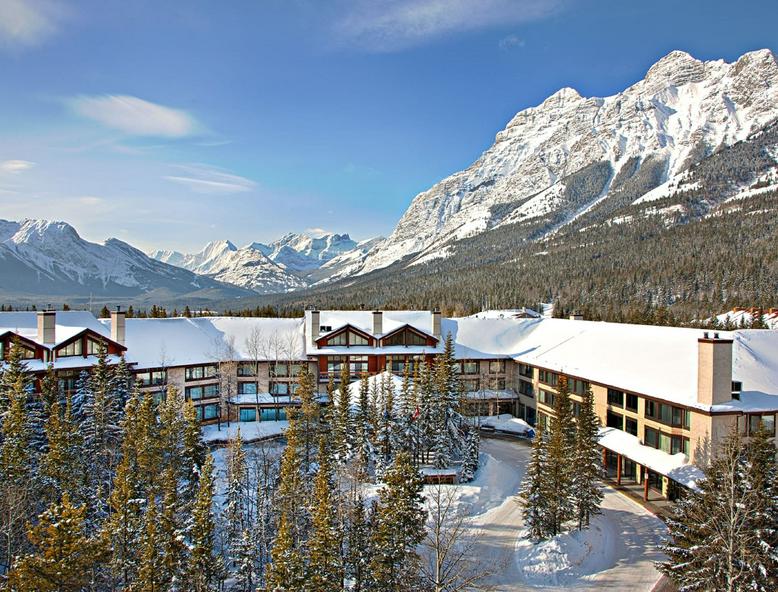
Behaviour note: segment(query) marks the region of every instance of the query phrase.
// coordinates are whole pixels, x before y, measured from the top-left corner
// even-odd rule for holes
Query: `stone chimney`
[[[310,310],[311,324],[310,344],[315,347],[315,343],[319,336],[320,328],[320,312],[317,310]]]
[[[383,334],[383,320],[382,311],[373,311],[372,316],[372,331],[373,335],[379,335]]]
[[[441,312],[437,309],[432,311],[432,334],[435,338],[440,339],[441,337]]]
[[[732,397],[732,358],[733,340],[720,338],[717,332],[711,333],[705,332],[703,338],[698,339],[698,365],[697,402],[704,405],[713,405],[728,402]]]
[[[46,310],[37,312],[37,333],[38,341],[46,345],[53,345],[56,341],[55,336],[56,312],[51,310]]]
[[[126,313],[122,311],[120,306],[115,311],[111,311],[110,315],[111,323],[111,339],[116,342],[122,345],[125,345],[126,335]]]

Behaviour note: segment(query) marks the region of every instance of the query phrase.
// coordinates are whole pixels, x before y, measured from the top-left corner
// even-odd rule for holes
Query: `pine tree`
[[[215,554],[215,524],[212,512],[213,492],[213,457],[208,453],[200,475],[196,497],[192,509],[190,533],[190,556],[187,567],[186,582],[190,589],[196,592],[209,592],[216,589],[216,581],[221,568],[219,561]]]
[[[349,385],[349,372],[347,364],[342,364],[340,380],[337,390],[337,398],[333,423],[333,441],[335,449],[335,458],[342,463],[346,461],[351,455],[353,440],[353,430],[351,414],[351,405]]]
[[[469,482],[473,480],[480,463],[480,434],[476,428],[471,427],[467,432],[466,438],[465,449],[460,478],[464,482]]]
[[[37,525],[30,528],[27,535],[34,549],[31,553],[20,558],[8,576],[7,589],[16,592],[78,592],[85,589],[89,586],[94,568],[102,562],[105,556],[105,550],[101,540],[87,534],[85,505],[76,506],[71,503],[69,496],[65,492],[60,503],[52,504],[39,518]]]
[[[304,566],[292,532],[293,528],[285,512],[281,512],[277,537],[271,555],[271,562],[268,566],[266,576],[266,591],[271,592],[296,592],[303,589],[305,584]]]
[[[72,416],[72,398],[69,392],[66,396],[64,411],[62,411],[59,401],[55,399],[49,408],[48,418],[45,429],[47,441],[47,449],[41,461],[41,478],[50,502],[58,501],[61,495],[67,491],[71,500],[78,499],[84,485],[82,479],[85,472],[82,463],[82,441],[78,426]]]
[[[193,504],[197,493],[199,476],[206,459],[207,450],[202,438],[200,423],[197,418],[196,409],[191,401],[186,401],[183,406],[183,418],[182,448],[180,461],[184,484],[181,500],[184,506]],[[173,387],[169,387],[167,395],[168,399],[179,396]]]
[[[357,493],[351,503],[349,509],[345,535],[346,541],[346,551],[344,557],[344,574],[351,582],[352,592],[362,592],[368,586],[368,571],[372,555],[370,538],[371,526],[365,506],[365,501],[361,494]]]
[[[249,520],[248,511],[248,501],[247,483],[248,477],[245,452],[243,448],[243,443],[239,428],[235,437],[229,443],[227,462],[227,490],[223,518],[227,542],[233,567],[237,564],[238,560],[239,549],[243,543],[244,533],[247,529]]]
[[[180,581],[186,558],[187,551],[184,540],[183,514],[178,493],[178,473],[174,460],[170,459],[165,469],[162,481],[162,507],[159,519],[159,542],[161,557],[159,569],[159,577],[163,588],[173,587]]]
[[[573,459],[572,498],[575,508],[579,531],[585,526],[589,526],[591,516],[600,513],[599,508],[603,498],[601,484],[604,477],[600,449],[598,445],[599,437],[599,420],[594,411],[593,395],[590,389],[583,396],[580,413],[577,419],[576,428],[575,450]]]
[[[307,493],[301,472],[301,467],[298,441],[299,433],[296,419],[290,417],[289,426],[286,433],[287,444],[283,452],[280,464],[278,489],[275,502],[279,515],[285,515],[295,549],[306,537],[306,518],[304,510]]]
[[[575,467],[572,464],[573,457],[571,453],[575,444],[575,429],[566,377],[560,376],[558,382],[554,408],[555,414],[551,419],[550,424],[545,467],[546,476],[543,480],[545,485],[544,494],[548,497],[547,506],[550,530],[550,534],[554,536],[562,532],[564,524],[575,516],[575,509],[571,497],[572,480]]]
[[[547,538],[551,532],[548,502],[545,493],[547,486],[546,481],[548,477],[546,472],[547,452],[547,439],[543,431],[542,426],[539,422],[533,441],[532,450],[522,487],[516,500],[521,505],[525,525],[528,530],[530,538],[537,541]]]
[[[132,589],[153,592],[163,589],[165,576],[164,565],[164,557],[161,546],[159,515],[156,502],[153,497],[148,497],[142,532],[139,543],[140,548],[139,555],[139,561],[137,578],[133,584]]]
[[[33,511],[37,496],[33,475],[31,471],[30,428],[27,413],[27,402],[29,382],[25,371],[26,367],[21,360],[21,348],[14,344],[11,349],[9,364],[3,375],[3,390],[8,404],[0,426],[0,568],[10,566],[14,556],[23,550],[25,543],[24,522]]]
[[[359,466],[364,470],[359,480],[367,479],[371,458],[372,460],[372,447],[370,442],[371,434],[369,391],[370,382],[369,377],[365,372],[360,379],[359,404],[354,420],[355,428],[355,452]]]
[[[775,453],[763,455],[761,443],[744,445],[734,428],[722,443],[717,455],[705,471],[705,478],[699,484],[699,492],[691,491],[681,500],[668,524],[670,538],[662,550],[670,559],[659,568],[676,583],[680,590],[721,590],[730,591],[749,590],[766,591],[775,589],[775,557],[769,533],[776,526],[765,517],[776,512],[776,500],[764,495],[762,475],[775,474]]]
[[[310,592],[328,592],[341,589],[343,578],[340,556],[341,538],[337,526],[336,504],[337,500],[334,489],[330,456],[327,447],[325,438],[321,436],[319,447],[319,469],[315,479],[311,503],[312,511],[312,520],[311,533],[307,543],[308,553],[308,569],[306,589]]]
[[[297,394],[302,402],[297,417],[297,426],[300,431],[301,458],[303,473],[308,475],[311,471],[311,464],[314,458],[314,452],[318,438],[320,426],[320,409],[315,397],[315,385],[313,376],[308,369],[307,365],[303,365],[298,378],[298,387]]]
[[[369,568],[371,589],[391,591],[411,588],[418,576],[418,568],[419,558],[415,550],[425,536],[425,514],[422,494],[423,482],[407,453],[401,452],[396,456],[394,465],[387,473],[385,480],[386,485],[379,491],[379,499],[375,513],[374,522],[371,538],[372,555]]]

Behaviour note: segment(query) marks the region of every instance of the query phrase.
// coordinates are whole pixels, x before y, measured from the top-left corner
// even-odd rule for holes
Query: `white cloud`
[[[8,160],[4,161],[0,161],[0,174],[18,174],[29,169],[34,167],[36,163],[24,160]]]
[[[342,41],[371,51],[386,52],[398,51],[433,41],[447,35],[527,22],[544,18],[559,10],[565,0],[357,0],[335,26],[335,32]]]
[[[61,5],[50,0],[0,0],[0,44],[9,47],[28,47],[37,45],[53,34],[58,30],[65,13]]]
[[[195,118],[185,111],[153,103],[133,96],[121,95],[101,95],[99,96],[83,96],[72,99],[70,105],[74,112],[81,116],[92,120],[106,127],[120,131],[130,135],[175,138],[190,136],[198,132],[200,127]]]
[[[193,164],[195,165],[179,165],[175,167],[182,172],[178,175],[172,175],[163,177],[167,180],[186,186],[191,190],[198,193],[215,194],[247,192],[251,190],[257,185],[254,181],[209,165]]]
[[[499,49],[506,51],[516,47],[521,48],[525,47],[526,43],[524,39],[515,34],[511,34],[501,39],[498,43]]]
[[[330,231],[323,228],[317,227],[311,227],[305,229],[304,233],[309,236],[313,238],[319,238],[330,234]]]

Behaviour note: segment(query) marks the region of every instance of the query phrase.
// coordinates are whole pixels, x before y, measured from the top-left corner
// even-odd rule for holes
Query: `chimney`
[[[311,345],[315,345],[316,340],[318,339],[320,330],[320,312],[317,310],[310,310],[311,322]]]
[[[116,342],[122,345],[125,345],[126,331],[126,313],[122,311],[119,305],[116,310],[110,312],[111,324],[111,339]]]
[[[38,341],[46,345],[53,345],[55,341],[56,312],[52,310],[46,310],[37,312],[37,333]]]
[[[706,332],[705,337],[698,339],[698,363],[697,402],[704,405],[713,405],[728,402],[732,397],[732,359],[733,339],[720,339],[716,333],[712,339]]]
[[[371,332],[375,335],[379,335],[383,334],[383,328],[382,311],[373,311],[372,316],[373,321],[372,325],[373,331]]]
[[[583,315],[579,313],[574,313],[570,315],[569,316],[569,320],[574,320],[578,321],[583,320]]]
[[[432,311],[432,334],[435,338],[440,339],[441,335],[441,312],[437,309]]]

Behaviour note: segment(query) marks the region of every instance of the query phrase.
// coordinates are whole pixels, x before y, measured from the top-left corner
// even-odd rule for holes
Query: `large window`
[[[256,364],[252,362],[240,362],[238,365],[237,372],[238,376],[245,377],[249,377],[256,376]]]
[[[408,329],[405,329],[392,335],[385,337],[382,341],[383,346],[409,346],[413,345],[418,346],[422,346],[426,345],[427,341],[426,337]]]
[[[346,362],[347,358],[344,356],[327,356],[327,373],[332,374],[339,376],[341,370],[342,364]]]
[[[238,382],[238,394],[247,395],[256,395],[258,391],[256,382]]]
[[[302,363],[282,362],[272,362],[270,368],[271,377],[296,377],[300,375],[303,365]],[[333,356],[332,358],[337,358],[337,356]]]
[[[624,408],[624,392],[610,388],[608,388],[607,395],[607,401],[609,405],[620,407]]]
[[[690,412],[682,408],[650,400],[646,400],[645,405],[645,417],[673,427],[682,427],[689,430],[690,424]]]
[[[291,395],[296,393],[299,387],[298,383],[294,382],[270,382],[270,394],[278,396]]]
[[[92,339],[87,339],[87,355],[99,355],[101,349],[105,348],[103,347],[102,342]]]
[[[205,385],[189,387],[186,387],[185,392],[186,399],[197,400],[207,398],[213,398],[219,396],[218,385],[215,384],[211,385]]]
[[[479,391],[480,387],[480,380],[477,378],[466,378],[461,380],[462,385],[465,392],[475,392]]]
[[[539,370],[539,378],[540,382],[541,382],[554,387],[558,384],[559,375],[553,372],[546,370]]]
[[[218,371],[216,365],[204,365],[202,366],[187,367],[185,371],[185,377],[186,381],[207,379],[215,377]]]
[[[638,437],[638,424],[637,420],[625,416],[625,424],[624,431],[634,436]]]
[[[353,331],[345,330],[327,339],[326,344],[330,346],[342,346],[365,345],[369,345],[369,340],[364,336]]]
[[[685,437],[676,435],[669,435],[655,429],[645,426],[644,441],[645,445],[661,450],[669,454],[675,454],[682,452],[688,456],[689,452],[689,439]]]
[[[633,394],[627,393],[626,396],[626,409],[634,412],[638,412],[638,396]]]
[[[59,389],[62,393],[75,391],[77,389],[80,373],[78,370],[65,370],[57,372],[58,384]]]
[[[368,356],[349,356],[349,369],[351,376],[358,376],[364,374],[368,372]]]
[[[607,427],[616,428],[623,431],[624,429],[624,419],[622,415],[613,412],[609,410],[607,411],[606,422]]]
[[[756,433],[761,425],[767,432],[770,436],[775,436],[775,414],[766,414],[762,415],[749,415],[749,434],[752,435]]]
[[[489,390],[505,390],[506,386],[506,381],[504,377],[489,377]]]
[[[195,406],[196,411],[197,419],[203,421],[208,420],[215,419],[219,416],[218,409],[218,404],[209,404],[207,405]]]
[[[490,360],[489,363],[489,374],[500,374],[505,373],[505,360]]]
[[[461,374],[466,375],[471,375],[479,373],[479,362],[475,360],[465,360],[460,363],[460,370]]]
[[[387,369],[396,374],[403,374],[405,370],[406,364],[408,367],[408,371],[412,376],[415,368],[420,364],[424,357],[420,355],[404,356],[406,355],[392,355],[387,356],[386,367]]]
[[[555,402],[555,394],[549,391],[540,388],[538,396],[538,400],[539,402],[548,406],[553,407]]]
[[[153,371],[148,371],[140,372],[135,375],[136,382],[140,387],[157,386],[164,385],[166,382],[166,370],[155,370]]]
[[[585,381],[571,378],[568,382],[568,387],[570,392],[575,394],[582,395],[586,394],[589,389],[589,383]]]
[[[519,364],[519,374],[522,376],[529,378],[533,378],[533,369],[531,366],[524,364]]]
[[[20,344],[16,344],[11,347],[17,347],[21,349],[22,353],[22,359],[35,359],[36,355],[36,351],[33,349]]]
[[[83,350],[82,347],[82,341],[80,338],[60,348],[57,352],[58,357],[78,356],[82,355]]]
[[[519,379],[518,389],[520,394],[529,397],[534,397],[534,392],[532,383],[525,381]]]
[[[256,408],[240,408],[239,413],[239,422],[255,422],[257,418],[257,412]]]

